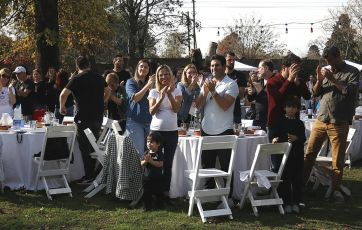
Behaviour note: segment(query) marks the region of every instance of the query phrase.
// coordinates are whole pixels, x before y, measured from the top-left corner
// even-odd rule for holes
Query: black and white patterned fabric
[[[116,135],[112,132],[109,138],[107,143],[105,160],[104,165],[104,172],[102,180],[102,183],[106,184],[106,193],[115,194],[116,197],[123,200],[132,200],[136,199],[138,192],[142,186],[142,171],[141,167],[140,160],[136,151],[130,138],[126,136]]]

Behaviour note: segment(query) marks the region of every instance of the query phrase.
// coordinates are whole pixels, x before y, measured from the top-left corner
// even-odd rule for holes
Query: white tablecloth
[[[179,143],[174,156],[172,172],[172,176],[170,188],[170,198],[181,197],[186,196],[188,191],[191,189],[191,184],[184,175],[184,171],[193,169],[193,167],[196,161],[196,151],[198,143],[198,138],[194,137],[179,137]],[[268,143],[268,139],[267,136],[254,136],[252,137],[238,138],[238,142],[234,164],[234,178],[233,197],[241,199],[241,195],[244,187],[241,181],[240,182],[239,171],[250,170],[252,162],[254,158],[256,148],[258,144]],[[259,167],[268,167],[270,164],[269,160],[265,159],[264,161],[261,161]]]
[[[354,161],[361,159],[362,159],[362,120],[353,120],[352,126],[351,127],[355,129],[356,129],[355,135],[352,144],[352,149],[351,160]],[[306,135],[308,141],[315,119],[304,119],[304,123],[306,128]]]
[[[5,185],[13,189],[17,189],[24,188],[28,190],[34,190],[36,173],[37,168],[35,163],[33,163],[33,155],[40,152],[45,140],[45,129],[39,130],[38,128],[37,132],[29,132],[22,134],[22,139],[21,143],[18,143],[17,138],[17,134],[14,132],[0,132],[0,140],[2,143],[1,152],[5,177]],[[84,175],[84,169],[81,154],[76,140],[74,147],[74,161],[70,168],[70,173],[68,176],[68,180],[73,181],[82,178]],[[39,189],[43,189],[42,183],[39,183]]]

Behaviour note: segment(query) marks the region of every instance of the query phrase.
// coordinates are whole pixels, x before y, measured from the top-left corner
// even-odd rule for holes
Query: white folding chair
[[[118,121],[114,121],[112,124],[112,128],[113,132],[117,135],[118,134],[119,136],[120,132],[122,132],[122,129]]]
[[[188,179],[192,180],[192,189],[189,193],[190,200],[189,201],[188,217],[192,215],[195,202],[196,202],[201,218],[204,223],[206,222],[206,218],[214,216],[228,216],[232,220],[232,213],[227,202],[227,198],[230,191],[230,186],[233,168],[237,137],[233,135],[228,135],[224,136],[208,136],[200,138],[197,150],[197,159],[193,170],[185,170],[185,174]],[[227,172],[214,168],[200,169],[202,150],[217,150],[219,149],[231,149],[231,153],[228,171]],[[214,178],[216,185],[216,189],[196,189],[200,179],[206,179],[209,178]],[[224,209],[208,210],[203,210],[202,203],[210,202],[211,201],[222,201]],[[226,179],[226,182],[224,186],[224,179]],[[207,155],[207,152],[203,153]]]
[[[38,164],[36,176],[35,191],[37,191],[39,179],[43,182],[47,196],[51,201],[52,199],[51,195],[58,194],[62,194],[67,193],[72,198],[72,193],[66,178],[66,176],[69,172],[70,162],[72,158],[73,150],[76,134],[76,126],[50,126],[46,128],[45,140],[39,157],[34,157],[34,163]],[[56,153],[48,151],[54,143],[53,141],[59,141],[64,141],[65,149],[61,149],[62,154],[66,151],[65,155],[60,155],[57,157],[52,157],[51,155]],[[61,177],[63,182],[64,186],[59,188],[49,188],[48,184],[46,179],[52,177]],[[62,139],[66,137],[66,140]],[[51,141],[49,140],[54,139]]]
[[[103,117],[102,127],[102,131],[96,143],[101,149],[105,149],[106,143],[109,133],[112,128],[112,123],[113,125],[114,120],[111,119],[106,117]]]
[[[86,198],[90,198],[92,197],[102,190],[105,186],[105,184],[101,184],[101,182],[103,174],[103,169],[104,163],[105,151],[100,149],[96,142],[96,139],[92,131],[88,128],[84,130],[84,132],[94,151],[90,154],[91,158],[96,159],[102,166],[102,168],[100,172],[95,179],[83,192],[87,192],[88,194],[84,197]]]
[[[327,153],[326,148],[327,150],[328,141],[326,140],[323,145],[317,156],[315,165],[313,167],[311,175],[311,178],[314,178],[313,190],[317,190],[318,186],[321,184],[328,187],[325,197],[328,198],[332,193],[332,179],[333,177],[330,170],[326,167],[331,167],[332,161],[331,152]],[[345,154],[345,165],[348,165],[351,169],[351,163],[352,145],[353,139],[355,135],[356,130],[353,128],[349,128],[347,139],[347,146]],[[347,195],[352,195],[349,189],[343,185],[340,185],[340,189]]]
[[[291,147],[290,143],[284,142],[286,143],[266,144],[259,144],[257,147],[254,159],[247,179],[244,183],[246,183],[240,204],[240,208],[242,208],[247,197],[250,201],[255,216],[259,216],[257,207],[264,206],[277,205],[280,213],[284,214],[283,204],[283,200],[278,196],[277,189],[278,185],[282,182],[281,178],[289,153]],[[283,155],[283,157],[277,174],[268,169],[266,170],[256,170],[260,157],[269,157],[273,154],[278,154]],[[251,190],[251,186],[257,186],[257,180],[259,176],[267,180],[271,187],[271,195],[266,199],[255,199],[253,194]]]

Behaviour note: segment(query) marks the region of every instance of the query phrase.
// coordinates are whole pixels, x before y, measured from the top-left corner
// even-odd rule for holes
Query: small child
[[[286,213],[300,213],[300,207],[299,205],[302,201],[303,179],[304,148],[304,143],[306,140],[304,123],[299,118],[299,113],[301,106],[300,99],[296,97],[291,97],[286,100],[285,109],[285,117],[283,117],[279,131],[276,138],[273,139],[273,143],[280,142],[288,142],[293,143],[283,173],[282,178],[283,182],[278,186],[278,192],[284,202],[285,207],[284,208]]]
[[[161,184],[163,172],[163,167],[164,155],[160,149],[161,141],[161,135],[158,133],[150,133],[147,138],[147,146],[148,150],[144,154],[144,160],[141,161],[141,165],[143,166],[143,182],[144,192],[143,196],[144,210],[147,211],[152,210],[153,194],[156,198],[156,203],[158,207],[162,207],[163,203],[163,197]]]

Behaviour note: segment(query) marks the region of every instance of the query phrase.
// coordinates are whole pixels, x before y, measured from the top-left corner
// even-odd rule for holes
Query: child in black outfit
[[[161,186],[164,156],[160,148],[161,142],[161,138],[160,134],[156,133],[150,133],[147,138],[147,146],[148,150],[144,154],[144,160],[141,161],[141,165],[143,166],[143,182],[144,192],[143,196],[144,210],[147,211],[152,210],[153,194],[156,198],[157,206],[160,207],[163,205],[163,197],[162,190]]]
[[[292,145],[283,173],[282,178],[283,182],[278,186],[278,192],[284,202],[285,207],[284,208],[286,213],[299,213],[300,209],[299,205],[302,201],[303,177],[304,149],[304,143],[306,140],[304,123],[299,118],[299,113],[301,105],[299,97],[292,97],[286,100],[285,109],[285,117],[283,117],[282,122],[277,137],[273,139],[273,143],[280,142],[290,142]]]

